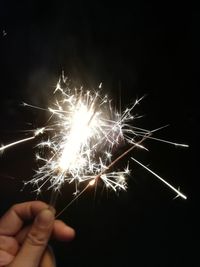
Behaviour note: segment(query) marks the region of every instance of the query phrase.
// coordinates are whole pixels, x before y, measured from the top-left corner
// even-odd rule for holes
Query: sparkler
[[[33,136],[23,139],[1,147],[0,152],[14,145],[34,139],[38,136],[48,133],[48,137],[37,144],[38,151],[36,156],[39,166],[31,180],[24,182],[34,186],[37,193],[39,194],[45,185],[52,190],[51,204],[55,205],[57,195],[64,183],[75,184],[74,198],[70,204],[82,194],[88,187],[96,184],[101,180],[107,187],[115,191],[120,190],[126,190],[127,186],[127,177],[130,172],[128,164],[123,171],[111,171],[115,164],[137,147],[145,150],[149,150],[143,144],[145,139],[150,139],[169,143],[177,146],[188,147],[184,144],[179,144],[157,138],[152,136],[159,128],[151,131],[133,126],[133,122],[138,116],[133,114],[133,109],[142,99],[137,100],[130,108],[126,108],[123,112],[117,112],[112,106],[112,102],[108,97],[100,95],[100,87],[98,91],[86,91],[82,88],[71,87],[67,78],[63,74],[58,83],[54,92],[56,99],[54,104],[47,109],[37,107],[24,103],[24,106],[45,110],[50,113],[50,117],[48,121],[48,125],[35,130]],[[186,196],[162,178],[135,159],[131,157],[131,159],[141,165],[159,179],[179,196],[186,199]],[[129,147],[120,156],[115,157],[116,152],[125,147]],[[85,185],[83,190],[79,191],[80,183]]]

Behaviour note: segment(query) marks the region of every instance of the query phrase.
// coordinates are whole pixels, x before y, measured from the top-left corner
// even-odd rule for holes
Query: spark
[[[0,151],[3,151],[8,148],[16,145],[21,143],[29,141],[35,138],[35,136],[31,136],[33,137],[30,137],[23,139],[10,143],[6,145],[4,145],[0,147]]]
[[[34,135],[30,137],[18,140],[18,141],[13,142],[6,145],[2,145],[0,148],[1,153],[2,152],[6,149],[19,144],[25,142],[35,139],[35,137],[39,135],[39,134],[43,134],[45,130],[45,128],[43,127],[41,128],[37,128],[39,129],[34,130]]]
[[[2,34],[4,38],[7,34],[6,30],[3,30],[2,33]]]
[[[183,198],[183,199],[187,199],[187,195],[186,197],[183,193],[181,193],[179,188],[177,189],[169,183],[164,179],[149,168],[137,160],[135,158],[131,157],[132,160],[136,162],[136,163],[140,165],[145,169],[156,177],[162,182],[165,184],[175,192],[177,193],[177,196],[179,196]]]
[[[46,111],[50,112],[50,119],[51,123],[47,127],[40,130],[40,134],[43,130],[52,129],[52,134],[47,140],[40,142],[37,146],[39,150],[36,155],[36,159],[41,163],[33,178],[25,183],[36,186],[36,190],[39,194],[44,185],[49,185],[48,189],[53,189],[53,191],[59,191],[64,182],[79,184],[88,181],[91,186],[98,176],[107,187],[111,188],[115,191],[119,189],[126,190],[126,181],[127,171],[109,172],[113,158],[114,151],[125,143],[135,146],[134,137],[130,138],[130,134],[134,135],[136,131],[128,129],[128,124],[133,118],[131,111],[133,107],[127,109],[121,114],[115,112],[111,105],[111,100],[106,96],[101,96],[99,92],[93,91],[84,91],[82,87],[78,88],[62,88],[60,79],[53,94],[59,94],[53,106],[48,107]],[[27,106],[37,108],[37,107],[28,104],[24,104]],[[77,185],[75,195],[79,192]],[[62,83],[67,81],[62,79]],[[134,105],[138,104],[140,99]],[[44,109],[39,107],[37,109]]]
[[[41,141],[36,144],[36,158],[39,166],[32,178],[24,183],[32,185],[37,193],[39,194],[44,187],[52,191],[51,203],[55,203],[58,194],[64,183],[74,183],[75,187],[74,198],[67,206],[68,207],[72,203],[90,187],[95,186],[101,181],[106,187],[116,191],[122,190],[126,191],[127,187],[127,178],[130,174],[129,164],[122,170],[113,170],[115,165],[135,149],[149,150],[143,143],[147,139],[158,141],[178,146],[187,147],[187,145],[175,143],[152,136],[155,132],[167,126],[165,126],[152,130],[148,130],[133,126],[133,121],[140,116],[132,114],[135,106],[139,104],[144,97],[139,98],[129,107],[120,113],[113,108],[112,102],[107,95],[100,94],[100,91],[91,90],[84,90],[83,87],[78,88],[71,85],[68,79],[63,74],[56,86],[54,92],[55,100],[49,108],[37,107],[23,102],[24,106],[44,111],[49,113],[48,125],[34,130],[32,136],[6,145],[1,147],[0,152],[12,146],[34,139],[38,136],[44,135]],[[159,179],[182,198],[186,200],[186,196],[166,181],[137,160],[131,157],[131,159],[138,163]],[[98,90],[102,90],[102,83],[100,83]],[[123,150],[123,152],[119,156],[118,152]],[[80,190],[82,183],[84,188]]]

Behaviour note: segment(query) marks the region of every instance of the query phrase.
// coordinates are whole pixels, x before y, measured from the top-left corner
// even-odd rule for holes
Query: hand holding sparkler
[[[47,204],[39,201],[34,201],[14,205],[0,220],[0,266],[17,267],[55,267],[55,261],[53,255],[47,246],[49,238],[52,234],[57,240],[69,241],[74,238],[74,230],[60,221],[54,219],[54,212]],[[24,226],[24,222],[28,221],[30,220],[34,220],[32,225]]]

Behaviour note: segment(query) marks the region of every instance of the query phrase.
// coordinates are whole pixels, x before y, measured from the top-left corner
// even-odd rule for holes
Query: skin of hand
[[[46,203],[39,201],[32,201],[13,205],[0,219],[0,267],[4,266],[9,267],[55,267],[55,261],[52,251],[48,248],[48,242],[51,237],[61,241],[69,241],[73,239],[75,235],[75,231],[63,222],[55,219],[55,210]],[[30,225],[27,225],[28,221]]]

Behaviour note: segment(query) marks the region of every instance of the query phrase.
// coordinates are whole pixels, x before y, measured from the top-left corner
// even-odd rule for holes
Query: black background
[[[23,130],[41,126],[46,118],[44,113],[33,110],[28,110],[19,105],[22,101],[41,106],[48,106],[52,92],[62,70],[72,79],[88,88],[96,88],[102,81],[104,90],[118,103],[125,107],[137,98],[148,94],[135,111],[144,116],[141,120],[137,121],[137,125],[145,128],[152,129],[170,123],[169,127],[158,133],[158,137],[191,145],[188,149],[179,148],[155,142],[146,142],[150,152],[135,151],[133,155],[152,168],[185,193],[189,198],[185,201],[179,198],[173,201],[175,194],[140,167],[130,162],[132,171],[127,192],[122,192],[117,197],[114,193],[98,192],[95,199],[92,191],[84,195],[66,211],[62,214],[61,218],[76,229],[77,233],[76,239],[70,244],[53,242],[53,246],[59,266],[195,266],[198,247],[194,246],[198,240],[197,219],[198,210],[195,204],[198,189],[197,160],[195,156],[197,149],[198,102],[197,88],[191,72],[198,73],[198,68],[193,65],[192,54],[197,55],[195,50],[197,38],[193,47],[191,32],[192,25],[191,10],[189,4],[165,1],[158,3],[150,1],[140,1],[112,3],[77,1],[4,1],[0,0],[0,141],[4,144],[24,137]],[[0,204],[1,214],[14,203],[35,199],[35,195],[31,193],[31,187],[21,192],[22,180],[32,177],[34,165],[34,141],[5,151],[0,159]],[[71,189],[64,188],[58,200],[56,209],[61,210],[72,198]],[[41,200],[49,201],[49,193],[44,191]],[[127,157],[120,165],[127,162]],[[198,11],[193,11],[197,15]],[[198,27],[195,22],[197,32]]]

